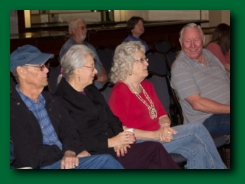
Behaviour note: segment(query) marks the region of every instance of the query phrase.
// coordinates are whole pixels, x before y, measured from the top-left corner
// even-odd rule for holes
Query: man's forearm
[[[201,98],[194,100],[189,100],[189,102],[187,97],[187,100],[192,106],[194,110],[200,111],[208,113],[217,114],[221,114],[230,113],[230,105],[221,104],[212,100],[210,100],[206,98]]]

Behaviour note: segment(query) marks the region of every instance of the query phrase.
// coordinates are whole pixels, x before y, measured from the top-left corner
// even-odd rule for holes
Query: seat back
[[[175,48],[171,48],[166,54],[166,56],[167,66],[171,74],[171,67],[173,63],[176,59],[177,55],[177,50]]]
[[[152,45],[149,43],[148,44],[147,42],[148,50],[153,49]]]
[[[171,45],[169,41],[165,40],[159,40],[155,42],[155,47],[158,52],[160,52],[167,53],[169,49],[171,49],[172,46]]]
[[[114,53],[114,49],[112,49],[104,47],[100,47],[96,49],[98,56],[100,59],[100,60],[102,63],[108,74],[110,73],[111,65],[112,67]]]
[[[166,78],[160,76],[154,75],[149,75],[149,77],[145,80],[149,80],[153,85],[156,93],[161,102],[164,107],[164,108],[169,115],[170,109],[170,101],[171,103],[170,98],[169,91],[168,91]]]
[[[114,85],[115,84],[113,84],[109,82],[110,83],[106,83],[102,89],[101,92],[105,99],[107,103],[108,103],[108,102],[110,95],[111,92]]]
[[[59,74],[60,76],[61,67],[59,66],[55,67],[49,67],[48,80],[48,90],[52,93],[54,94],[56,92],[57,88],[58,84],[57,86],[57,81]]]
[[[146,57],[147,57],[149,61],[148,60],[149,65],[148,68],[149,72],[154,74],[162,76],[166,76],[167,74],[167,70],[165,56],[164,54],[157,51],[153,49],[150,50],[146,52]]]
[[[149,64],[148,68],[149,72],[149,75],[146,80],[149,80],[153,85],[157,95],[169,116],[172,122],[172,125],[176,125],[181,124],[183,123],[183,119],[181,107],[177,105],[179,105],[175,98],[176,98],[175,94],[173,93],[173,89],[171,88],[168,74],[168,70],[166,64],[165,55],[156,51],[155,52],[151,51],[152,52],[147,52],[146,56],[149,60]]]

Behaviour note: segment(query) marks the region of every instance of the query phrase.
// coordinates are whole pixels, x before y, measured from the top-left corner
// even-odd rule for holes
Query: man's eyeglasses
[[[38,65],[28,64],[23,65],[26,66],[35,67],[40,69],[40,71],[44,71],[45,68],[47,68],[48,70],[50,63],[45,63],[43,64]]]
[[[82,67],[91,68],[92,72],[93,71],[95,70],[95,66],[84,66]]]
[[[143,64],[144,61],[148,62],[148,58],[142,58],[135,61],[142,62]]]
[[[84,30],[88,28],[85,26],[81,26],[76,28],[81,28],[79,29]]]

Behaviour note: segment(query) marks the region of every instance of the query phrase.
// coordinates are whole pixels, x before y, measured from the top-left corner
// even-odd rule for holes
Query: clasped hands
[[[136,140],[136,139],[133,133],[128,131],[123,131],[125,132],[121,132],[116,136],[114,136],[111,140],[111,145],[108,145],[114,148],[114,150],[116,153],[118,157],[123,156],[127,153],[127,149],[130,148],[130,144],[133,144]]]
[[[159,130],[158,129],[159,137],[159,142],[171,142],[172,138],[173,140],[173,135],[177,134],[178,132],[169,126],[169,124],[163,124]]]

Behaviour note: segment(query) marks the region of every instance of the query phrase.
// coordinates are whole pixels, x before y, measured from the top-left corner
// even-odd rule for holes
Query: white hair
[[[57,80],[57,83],[59,83],[62,77],[69,78],[70,75],[72,75],[74,69],[83,67],[86,62],[86,57],[87,55],[91,55],[94,59],[95,57],[95,53],[85,45],[74,45],[65,53],[60,62],[62,69],[62,74],[60,74]]]
[[[201,27],[198,25],[194,23],[190,23],[186,25],[181,29],[180,34],[180,39],[182,42],[183,36],[183,32],[187,29],[191,29],[198,28],[201,34],[202,38],[204,38],[204,34]]]
[[[145,53],[145,46],[139,41],[128,41],[130,42],[120,44],[116,49],[114,55],[113,60],[113,64],[111,70],[111,77],[110,75],[111,82],[116,83],[116,82],[125,80],[128,74],[131,73],[134,61],[135,63],[136,61],[136,52],[141,51],[144,53]]]
[[[69,21],[69,25],[68,29],[70,36],[72,34],[72,30],[77,27],[78,22],[84,22],[85,23],[84,19],[83,19],[79,17],[75,17],[73,18]]]

